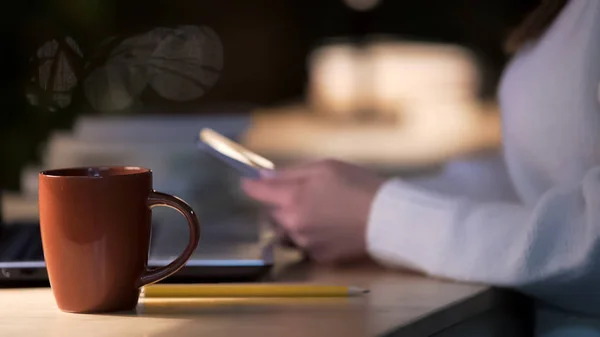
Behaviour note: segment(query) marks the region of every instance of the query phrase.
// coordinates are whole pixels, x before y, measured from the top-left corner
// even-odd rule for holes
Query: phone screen
[[[227,138],[213,130],[208,128],[203,128],[199,134],[199,140],[204,146],[203,148],[229,166],[234,168],[244,176],[252,178],[260,178],[260,171],[274,171],[275,165],[269,160],[245,148],[239,144]]]

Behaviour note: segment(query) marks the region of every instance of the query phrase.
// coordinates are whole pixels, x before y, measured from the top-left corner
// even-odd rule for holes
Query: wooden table
[[[146,337],[177,336],[378,336],[528,336],[528,305],[516,295],[482,286],[445,282],[410,274],[387,271],[368,263],[355,266],[332,268],[299,263],[285,266],[274,272],[274,279],[280,282],[304,282],[362,286],[372,290],[367,296],[354,298],[302,299],[233,299],[142,300],[135,312],[95,315],[86,315],[62,313],[56,307],[50,289],[0,289],[0,336],[61,336],[142,336]]]

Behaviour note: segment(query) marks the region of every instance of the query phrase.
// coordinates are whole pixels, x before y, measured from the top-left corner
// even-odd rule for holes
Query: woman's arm
[[[531,208],[515,203],[491,202],[475,202],[469,199],[430,191],[398,180],[388,181],[380,188],[372,205],[367,232],[368,251],[373,258],[392,266],[408,266],[432,275],[466,281],[481,282],[499,286],[516,287],[531,295],[569,309],[600,313],[600,292],[596,289],[600,281],[600,166],[589,171],[579,184],[561,186],[551,189]]]

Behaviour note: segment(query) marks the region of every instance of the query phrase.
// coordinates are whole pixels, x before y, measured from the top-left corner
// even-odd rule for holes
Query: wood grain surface
[[[142,299],[135,312],[84,315],[63,313],[57,309],[50,288],[29,289],[0,289],[0,331],[2,336],[158,336],[372,336],[376,335],[425,336],[433,334],[500,305],[500,292],[484,286],[454,283],[422,277],[418,275],[388,271],[369,263],[345,267],[323,267],[304,262],[280,265],[274,272],[271,282],[301,282],[360,286],[372,290],[367,296],[351,298],[290,299],[280,298],[257,299],[241,298],[197,299]]]

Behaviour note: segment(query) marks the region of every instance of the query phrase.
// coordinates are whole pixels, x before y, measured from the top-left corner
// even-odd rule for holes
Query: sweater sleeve
[[[398,180],[390,180],[380,188],[372,205],[367,234],[367,248],[372,257],[389,266],[410,267],[431,275],[464,281],[485,283],[498,286],[515,287],[535,297],[571,310],[600,312],[600,291],[591,291],[600,283],[600,166],[588,172],[579,184],[557,187],[545,193],[535,205],[528,207],[515,203],[493,202],[475,202],[465,197],[455,197],[432,191]]]
[[[456,196],[460,196],[481,201],[517,201],[518,198],[513,188],[512,183],[507,171],[503,156],[500,152],[487,152],[460,159],[454,160],[448,163],[439,174],[413,178],[410,182],[414,185],[438,192]]]

